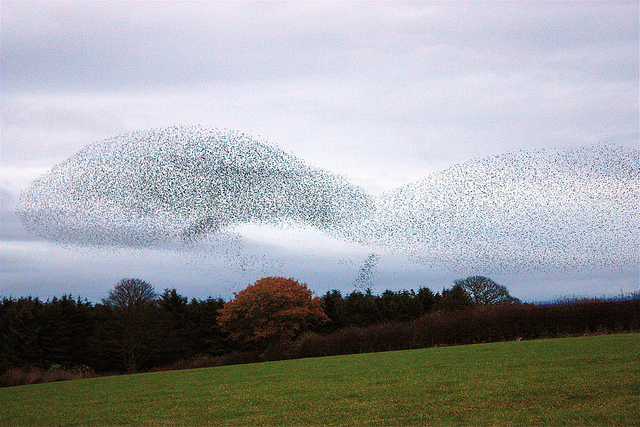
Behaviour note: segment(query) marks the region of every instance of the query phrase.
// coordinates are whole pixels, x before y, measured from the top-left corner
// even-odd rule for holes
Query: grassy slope
[[[24,386],[0,389],[0,425],[184,425],[189,424],[230,425],[351,425],[472,424],[491,425],[640,425],[640,334],[614,335],[486,344],[321,358],[112,377]]]

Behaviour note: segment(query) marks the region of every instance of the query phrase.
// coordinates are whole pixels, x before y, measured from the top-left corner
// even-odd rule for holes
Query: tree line
[[[293,279],[264,278],[249,286],[227,302],[220,298],[189,299],[170,288],[157,295],[151,285],[139,279],[124,279],[113,288],[105,299],[95,304],[69,294],[43,301],[33,297],[3,298],[0,302],[0,382],[6,385],[116,373],[130,373],[161,369],[171,369],[372,351],[379,351],[516,339],[529,339],[587,333],[640,331],[640,297],[637,293],[626,298],[566,301],[545,305],[524,304],[509,294],[506,288],[485,277],[475,276],[455,281],[451,288],[436,292],[424,287],[417,290],[385,291],[379,295],[357,290],[343,296],[339,290],[331,290],[319,298]]]

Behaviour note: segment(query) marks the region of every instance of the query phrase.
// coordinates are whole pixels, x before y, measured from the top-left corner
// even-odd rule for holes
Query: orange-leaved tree
[[[300,284],[297,280],[278,277],[266,277],[259,280],[238,293],[234,293],[235,298],[228,302],[220,311],[219,323],[223,331],[228,332],[232,338],[262,343],[272,343],[292,340],[302,331],[325,322],[329,319],[323,310],[323,302],[308,289],[306,284]]]

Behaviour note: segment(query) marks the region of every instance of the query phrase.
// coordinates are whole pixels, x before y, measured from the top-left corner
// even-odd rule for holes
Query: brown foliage
[[[294,357],[310,357],[395,350],[401,350],[439,346],[528,339],[548,338],[609,333],[636,332],[640,330],[640,300],[636,295],[633,299],[604,301],[595,300],[538,306],[531,304],[502,304],[484,308],[473,308],[448,312],[442,311],[428,314],[419,319],[407,322],[393,322],[362,327],[347,327],[322,335],[307,335],[298,340]]]
[[[295,338],[299,333],[316,325],[326,322],[328,318],[324,312],[322,300],[316,296],[308,289],[306,284],[301,284],[295,280],[278,277],[267,277],[259,280],[245,289],[234,294],[235,298],[226,304],[220,311],[219,323],[223,331],[228,332],[232,338],[260,343],[286,342]]]
[[[42,383],[61,381],[75,380],[87,378],[92,378],[97,376],[91,369],[85,366],[68,369],[55,366],[45,370],[36,367],[24,368],[11,368],[4,373],[0,378],[0,387],[6,387]]]

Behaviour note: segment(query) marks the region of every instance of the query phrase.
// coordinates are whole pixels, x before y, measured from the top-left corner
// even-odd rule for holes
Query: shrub
[[[73,380],[96,377],[96,374],[89,367],[83,366],[67,369],[57,366],[53,366],[46,370],[35,367],[13,368],[6,371],[0,378],[0,386],[4,387],[42,383]]]

